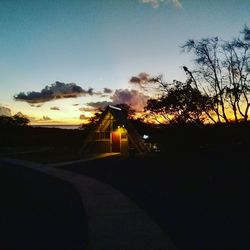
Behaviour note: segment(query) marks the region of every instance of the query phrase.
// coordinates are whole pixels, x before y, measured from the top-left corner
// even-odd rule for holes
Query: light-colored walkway
[[[39,164],[19,160],[7,159],[3,159],[0,161],[10,163],[24,167],[28,167],[66,181],[72,184],[80,194],[87,216],[89,225],[90,245],[90,249],[97,250],[176,250],[176,248],[168,237],[157,224],[152,221],[146,213],[135,205],[135,203],[109,185],[100,182],[94,179],[68,171],[54,168]]]

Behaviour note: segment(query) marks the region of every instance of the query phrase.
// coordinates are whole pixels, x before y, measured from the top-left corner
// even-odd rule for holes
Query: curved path
[[[97,250],[175,250],[176,248],[168,237],[155,222],[150,219],[148,215],[133,202],[121,193],[110,186],[88,177],[73,173],[69,171],[54,168],[43,165],[25,161],[9,159],[2,159],[2,161],[25,167],[28,167],[55,177],[59,178],[72,184],[80,194],[87,217],[89,226],[89,233],[90,249]]]

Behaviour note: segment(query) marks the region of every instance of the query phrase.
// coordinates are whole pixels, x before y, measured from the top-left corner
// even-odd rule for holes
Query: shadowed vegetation
[[[146,110],[151,112],[151,115],[155,117],[156,122],[164,124],[175,123],[179,124],[188,123],[196,123],[198,124],[206,122],[215,123],[246,122],[249,116],[250,100],[250,43],[249,36],[250,30],[246,25],[238,37],[228,41],[225,41],[217,37],[211,38],[205,38],[198,40],[189,40],[182,46],[182,50],[193,55],[194,62],[193,69],[183,66],[183,70],[185,71],[187,78],[185,82],[175,81],[170,83],[163,79],[162,75],[155,77],[151,77],[145,73],[146,78],[132,77],[130,82],[135,83],[140,85],[140,81],[143,81],[144,87],[152,85],[160,94],[159,98],[153,98],[149,100]]]

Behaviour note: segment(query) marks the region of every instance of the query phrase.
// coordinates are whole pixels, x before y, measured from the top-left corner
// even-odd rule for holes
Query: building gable
[[[145,144],[143,140],[139,134],[127,118],[126,118],[121,109],[112,106],[108,106],[101,116],[99,120],[86,139],[83,146],[83,150],[87,150],[88,146],[92,145],[91,151],[95,151],[110,152],[118,152],[118,145],[120,142],[120,152],[126,154],[130,152],[128,151],[132,148],[140,154],[144,154],[148,152],[148,149]]]

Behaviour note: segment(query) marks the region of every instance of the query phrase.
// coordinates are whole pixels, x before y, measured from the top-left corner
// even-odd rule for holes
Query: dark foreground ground
[[[124,159],[114,158],[81,163],[63,167],[67,170],[90,176],[112,185],[132,199],[156,221],[174,242],[179,250],[234,250],[249,249],[249,178],[250,154],[250,123],[237,126],[224,126],[205,127],[201,129],[170,128],[162,130],[145,131],[156,142],[160,145],[161,153],[145,159],[137,158]],[[12,246],[24,246],[17,249],[47,249],[46,245],[53,237],[62,244],[58,249],[72,249],[71,245],[72,241],[79,242],[79,246],[86,241],[82,237],[85,233],[86,226],[82,207],[73,205],[81,203],[74,191],[60,182],[50,178],[41,176],[26,170],[21,170],[13,166],[2,166],[0,172],[1,213],[0,217],[2,226],[5,231],[0,242],[11,242]],[[20,128],[20,130],[9,130],[2,134],[0,140],[0,153],[11,153],[18,148],[51,147],[52,152],[12,156],[16,158],[46,163],[77,159],[76,152],[78,152],[84,138],[84,131],[67,131],[52,129],[40,129]]]
[[[247,203],[249,195],[249,190],[247,170],[249,166],[248,153],[241,149],[236,147],[229,149],[223,150],[204,151],[198,152],[192,155],[188,154],[180,154],[177,159],[172,155],[164,155],[162,159],[160,155],[143,159],[121,159],[117,158],[98,161],[87,162],[64,167],[65,169],[96,178],[112,185],[130,197],[156,221],[175,243],[178,249],[183,250],[188,249],[197,250],[246,249],[249,244],[249,227],[248,220],[249,208]]]
[[[86,249],[88,236],[87,222],[80,198],[74,189],[69,185],[64,182],[57,179],[27,168],[4,164],[0,164],[0,227],[1,231],[0,240],[0,249],[7,250],[55,250]]]

